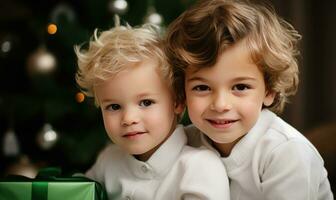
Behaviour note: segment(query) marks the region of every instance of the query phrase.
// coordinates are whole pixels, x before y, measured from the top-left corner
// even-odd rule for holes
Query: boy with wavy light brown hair
[[[293,199],[298,200],[333,199],[326,171],[321,157],[315,148],[304,136],[274,113],[281,113],[289,96],[295,94],[298,86],[298,77],[299,71],[296,57],[299,53],[297,43],[301,37],[295,29],[287,22],[279,17],[270,6],[252,3],[248,1],[228,0],[208,0],[199,2],[181,15],[168,27],[166,53],[173,69],[175,78],[174,86],[182,102],[185,98],[189,116],[193,124],[186,128],[190,144],[195,146],[204,145],[218,153],[227,169],[230,182],[231,199],[269,199],[286,200]]]
[[[185,199],[221,199],[225,200],[229,199],[228,179],[218,179],[218,174],[227,178],[225,169],[217,155],[206,148],[195,148],[186,145],[187,139],[182,125],[178,125],[178,118],[184,108],[184,103],[176,101],[175,93],[172,88],[172,72],[167,62],[163,49],[163,43],[158,29],[148,24],[139,27],[121,26],[117,17],[116,26],[99,34],[95,32],[93,39],[89,43],[88,48],[76,47],[75,51],[78,58],[78,70],[76,76],[77,83],[88,96],[94,97],[96,104],[100,107],[106,132],[114,144],[110,144],[100,153],[96,162],[86,173],[87,176],[102,183],[105,187],[110,199],[158,199],[162,200]]]

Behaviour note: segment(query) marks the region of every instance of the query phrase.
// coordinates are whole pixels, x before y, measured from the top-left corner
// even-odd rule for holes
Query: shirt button
[[[141,170],[145,173],[149,172],[148,171],[148,170],[147,166],[143,165],[142,167],[141,165]]]

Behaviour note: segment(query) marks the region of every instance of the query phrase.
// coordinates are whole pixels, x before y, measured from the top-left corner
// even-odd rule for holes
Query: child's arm
[[[196,154],[195,154],[184,162],[182,164],[182,176],[180,186],[180,190],[181,194],[179,195],[180,199],[189,200],[229,200],[230,198],[228,177],[224,166],[219,157],[214,153],[205,149],[203,149]]]

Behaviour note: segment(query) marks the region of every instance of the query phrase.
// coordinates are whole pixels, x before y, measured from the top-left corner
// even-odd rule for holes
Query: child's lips
[[[234,124],[234,123],[238,121],[239,120],[233,119],[207,119],[207,120],[213,127],[218,128],[228,128]]]
[[[123,135],[123,137],[130,138],[134,138],[143,134],[147,132],[139,131],[131,131],[133,132],[128,132]]]

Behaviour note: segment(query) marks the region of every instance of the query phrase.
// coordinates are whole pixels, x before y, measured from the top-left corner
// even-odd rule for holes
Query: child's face
[[[172,93],[167,84],[159,75],[157,67],[157,63],[151,60],[146,60],[137,64],[132,64],[126,69],[120,72],[115,76],[100,84],[95,87],[96,95],[100,105],[103,117],[105,128],[111,140],[129,153],[135,155],[141,160],[147,160],[162,142],[173,132],[176,125],[176,115],[183,110],[181,106],[176,106],[173,98]]]
[[[223,153],[229,154],[234,144],[252,128],[256,122],[262,109],[263,104],[268,105],[272,104],[275,96],[271,93],[267,93],[263,75],[257,66],[251,60],[248,51],[243,41],[231,47],[222,53],[214,66],[197,70],[191,67],[186,70],[185,88],[186,92],[186,101],[190,118],[194,125],[197,127],[215,142],[215,146]]]

